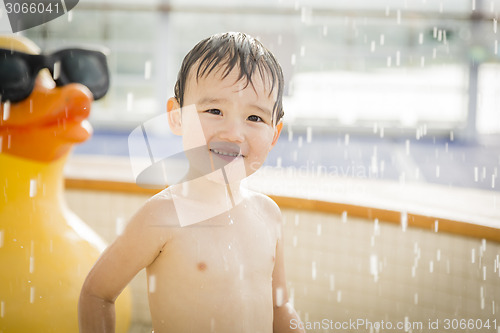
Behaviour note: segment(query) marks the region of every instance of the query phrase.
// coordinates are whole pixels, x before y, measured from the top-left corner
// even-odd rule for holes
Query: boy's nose
[[[244,141],[244,137],[243,128],[242,124],[239,121],[235,120],[231,120],[229,119],[225,121],[224,122],[223,126],[221,126],[219,135],[221,139],[223,139],[232,142],[240,143]]]

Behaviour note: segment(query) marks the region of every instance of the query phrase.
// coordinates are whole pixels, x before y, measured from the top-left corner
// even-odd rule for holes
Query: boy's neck
[[[188,181],[184,181],[179,184],[172,186],[175,191],[184,198],[193,201],[198,201],[203,204],[215,205],[220,204],[230,204],[234,206],[242,200],[242,186],[241,182],[236,182],[228,184],[218,181],[210,179],[208,176],[204,176]]]
[[[244,197],[240,182],[229,185],[211,180],[206,177],[201,177],[190,181],[186,181],[176,185],[170,186],[169,190],[171,194],[180,226],[182,227],[195,224],[202,222],[210,224],[214,222],[213,218],[218,217],[218,223],[223,223],[220,225],[230,225],[234,223],[231,217],[231,213],[236,206],[242,202]],[[227,218],[220,219],[221,216],[226,216]]]

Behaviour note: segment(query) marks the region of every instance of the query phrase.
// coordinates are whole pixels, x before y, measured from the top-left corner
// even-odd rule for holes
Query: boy
[[[195,333],[207,332],[256,333],[291,332],[290,322],[300,320],[288,300],[284,270],[280,209],[270,198],[243,188],[240,181],[259,168],[277,141],[281,130],[283,79],[281,69],[274,56],[255,39],[242,33],[225,33],[210,37],[197,44],[185,57],[175,87],[175,97],[168,100],[167,107],[169,124],[174,134],[182,135],[184,150],[191,165],[182,183],[167,188],[149,200],[131,220],[125,230],[103,254],[89,274],[83,286],[79,304],[80,332],[114,332],[114,300],[133,277],[143,268],[147,269],[149,300],[154,332]]]

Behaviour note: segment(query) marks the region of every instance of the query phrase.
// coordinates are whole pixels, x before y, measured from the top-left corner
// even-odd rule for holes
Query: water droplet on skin
[[[210,330],[211,332],[215,332],[215,319],[213,318],[211,318],[210,325]]]
[[[225,254],[223,257],[224,265],[224,269],[225,271],[229,271],[229,265],[228,260]]]
[[[275,293],[276,291],[276,306],[279,307],[283,305],[283,297],[284,297],[283,293],[283,289],[279,287],[277,287]]]
[[[156,289],[156,276],[154,275],[150,275],[148,279],[148,287],[149,293],[154,293]]]
[[[240,280],[243,280],[244,278],[244,265],[242,264],[240,264],[239,269],[239,276]]]
[[[280,224],[276,226],[276,236],[278,240],[281,240],[282,236],[282,225]]]

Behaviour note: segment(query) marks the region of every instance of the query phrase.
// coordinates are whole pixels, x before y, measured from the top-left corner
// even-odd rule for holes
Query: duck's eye
[[[218,109],[209,109],[204,112],[212,114],[216,115],[220,115],[223,113]]]
[[[261,117],[254,115],[252,115],[248,117],[248,120],[254,122],[263,122],[263,119]]]

